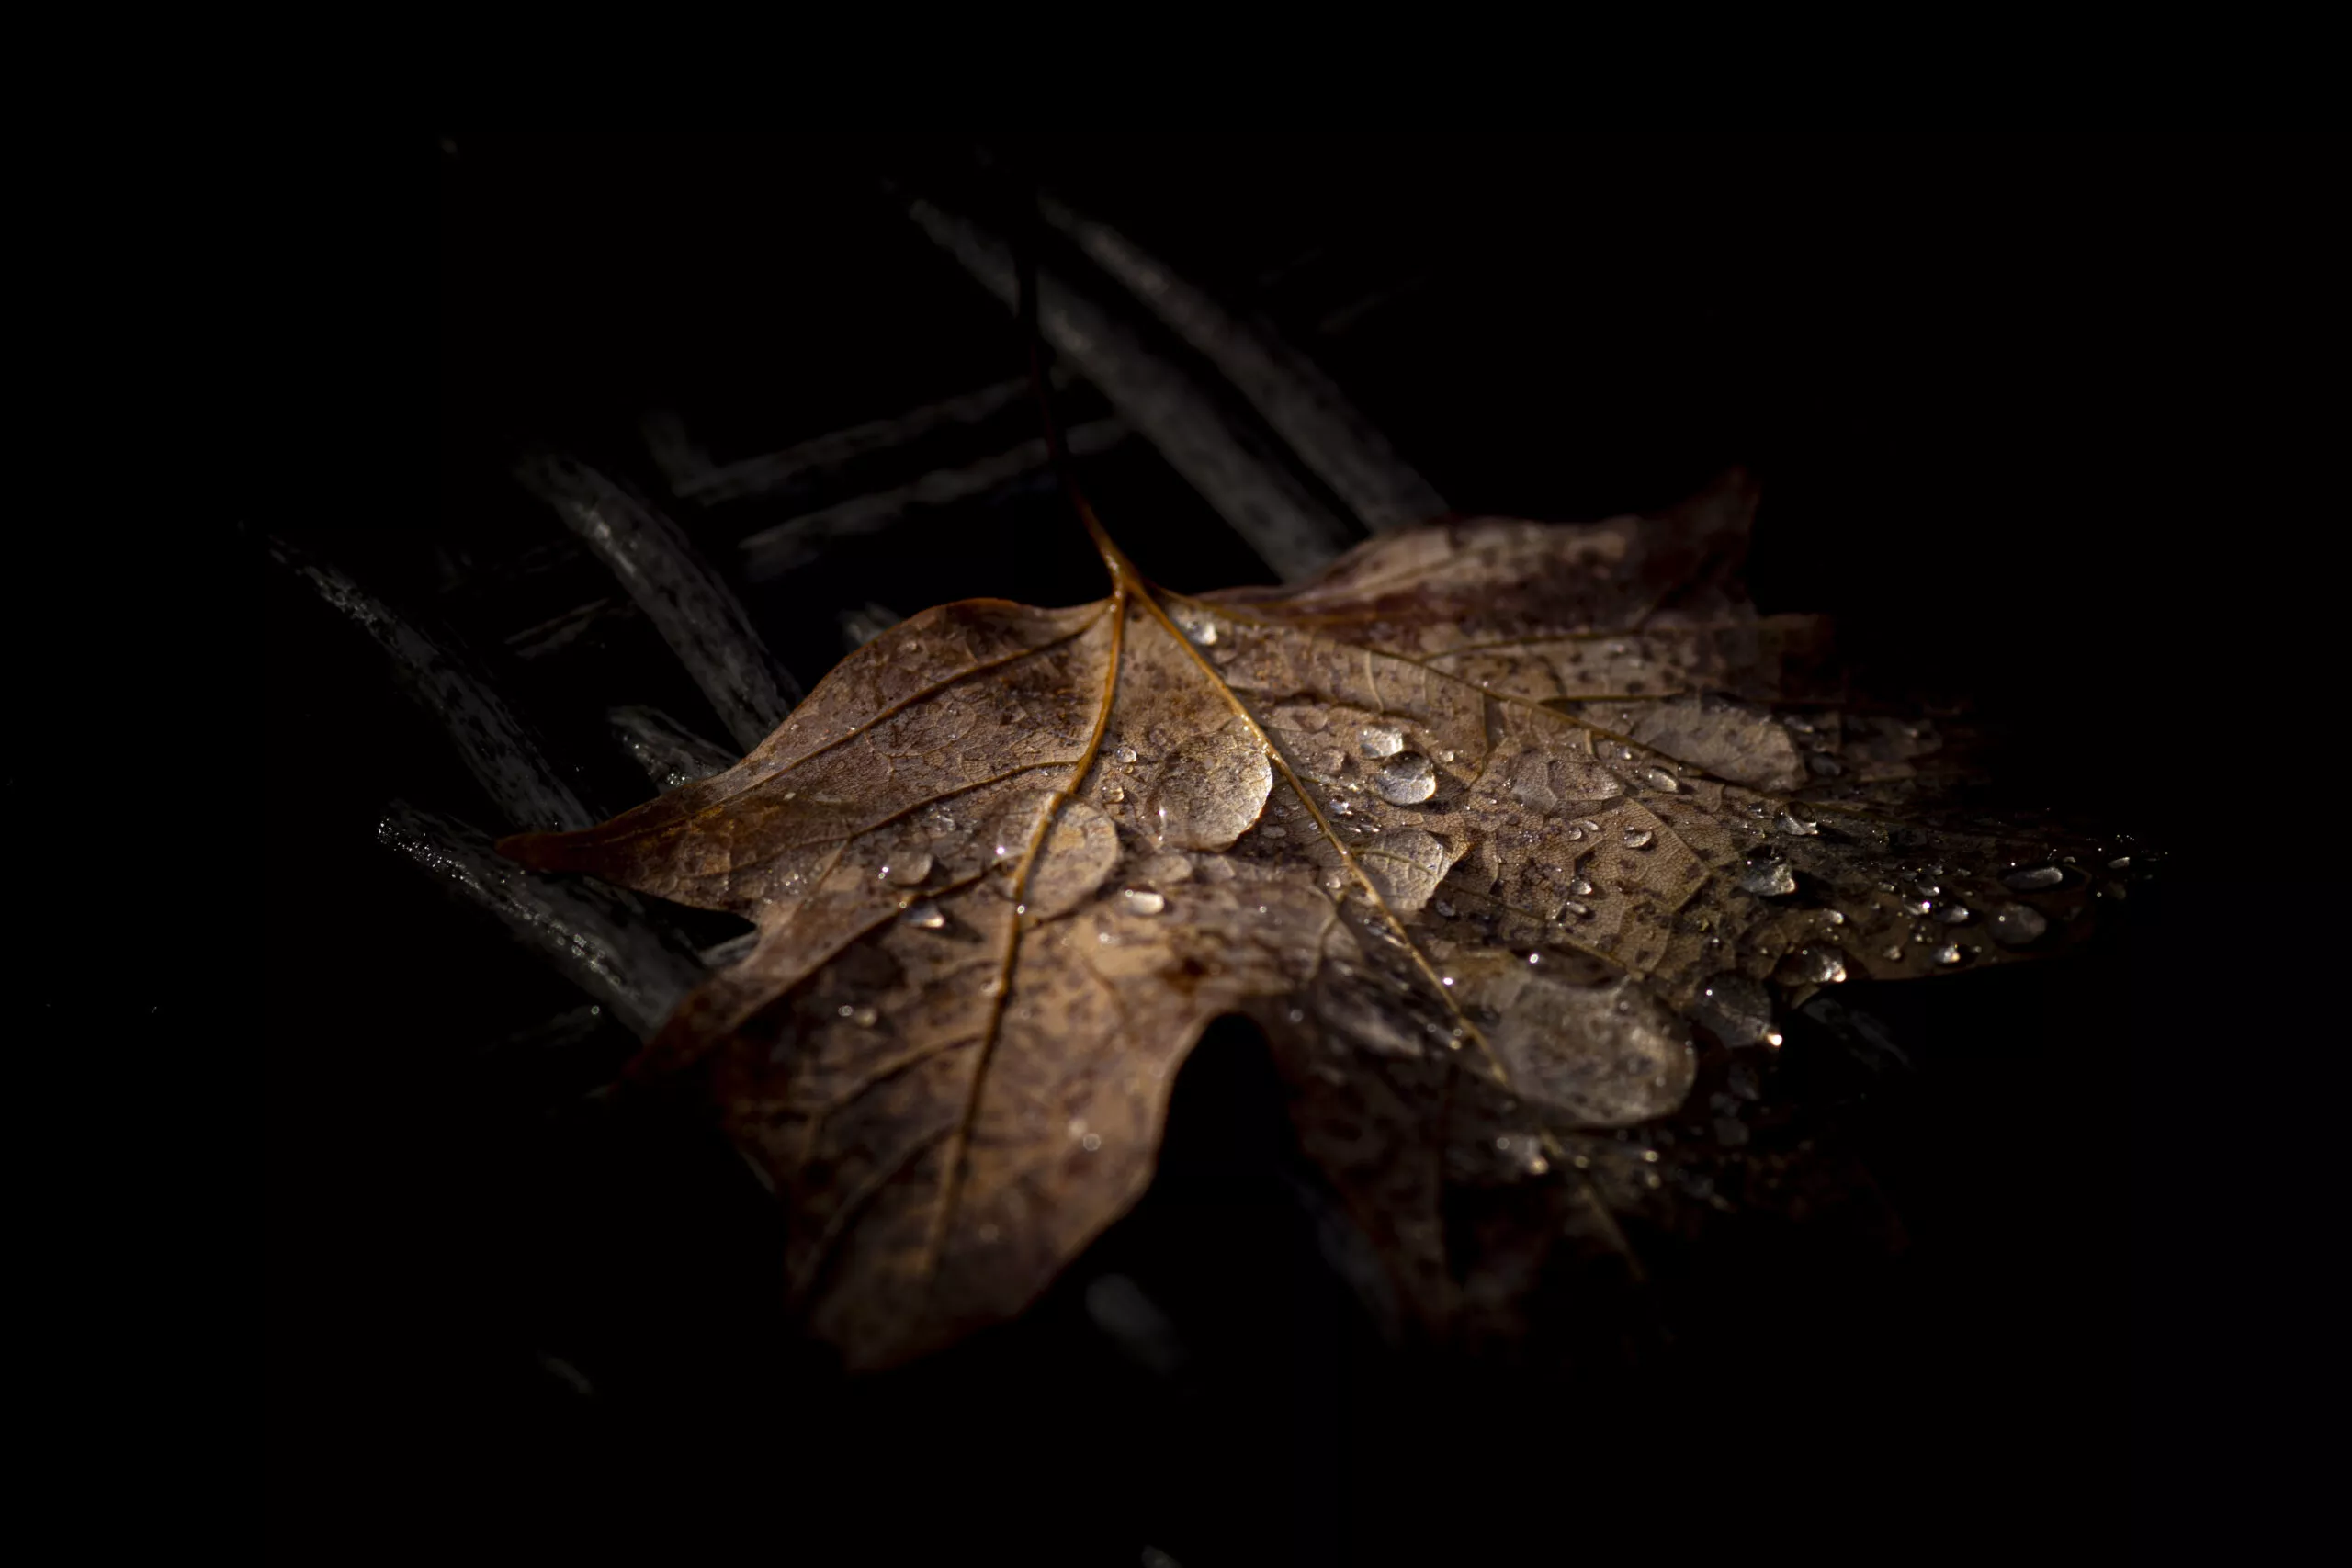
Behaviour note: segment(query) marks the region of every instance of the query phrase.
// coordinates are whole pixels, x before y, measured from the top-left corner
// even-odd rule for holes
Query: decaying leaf
[[[859,648],[743,761],[589,830],[508,840],[515,858],[752,919],[757,945],[684,1004],[649,1052],[648,1069],[707,1068],[730,1134],[789,1205],[792,1288],[810,1326],[859,1366],[898,1361],[1020,1311],[1149,1184],[1174,1076],[1207,1022],[1238,1012],[1260,1025],[1289,1085],[1299,1138],[1375,1246],[1408,1316],[1436,1325],[1498,1311],[1543,1258],[1473,1266],[1449,1251],[1464,1193],[1508,1194],[1516,1236],[1603,1254],[1624,1247],[1619,1218],[1703,1189],[1661,1182],[1656,1150],[1606,1135],[1678,1111],[1692,1089],[1699,1048],[1770,1053],[1774,1007],[1850,977],[1922,976],[2064,945],[2109,871],[2088,844],[2021,837],[1951,808],[1944,736],[1916,719],[1867,716],[1838,697],[1818,622],[1757,615],[1737,581],[1755,495],[1737,476],[1669,516],[1571,526],[1485,520],[1382,536],[1304,586],[1186,598],[1145,584],[1104,537],[1112,596],[1069,610],[974,600],[923,612]]]

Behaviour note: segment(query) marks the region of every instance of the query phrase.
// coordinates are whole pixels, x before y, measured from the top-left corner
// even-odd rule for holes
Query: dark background
[[[2018,1545],[2107,1552],[2141,1523],[2183,1533],[2205,1516],[2170,1476],[2217,1393],[2198,1330],[2217,1269],[2181,1239],[2240,1224],[2234,1195],[2181,1174],[2178,1129],[2208,1121],[2170,981],[2198,942],[2176,878],[2083,962],[1849,997],[1886,1019],[1915,1066],[1884,1083],[1797,1036],[1792,1064],[1839,1100],[1915,1243],[1902,1263],[1742,1262],[1689,1353],[1604,1387],[1382,1356],[1279,1200],[1284,1153],[1248,1040],[1213,1039],[1185,1077],[1160,1187],[1030,1319],[917,1372],[844,1389],[784,1343],[764,1308],[764,1212],[687,1126],[547,1116],[611,1070],[620,1042],[551,1062],[505,1042],[577,998],[372,845],[374,813],[395,794],[489,825],[492,815],[361,641],[254,559],[243,581],[266,737],[265,944],[271,1531],[288,1556],[342,1558],[416,1525],[514,1548],[835,1561],[1135,1562],[1148,1543],[1184,1562],[1414,1561],[1748,1543],[1913,1558]],[[1002,138],[989,146],[1234,304],[1263,312],[1334,376],[1460,511],[1568,519],[1666,505],[1738,462],[1765,485],[1750,577],[1764,609],[1832,612],[1852,649],[2006,716],[2041,788],[2158,842],[2196,836],[2253,710],[2214,707],[2210,681],[2259,629],[2238,597],[2249,549],[2291,576],[2320,516],[2299,475],[2335,424],[2318,386],[2341,338],[2321,219],[2332,149],[2275,139]],[[515,566],[566,536],[504,473],[524,444],[549,441],[655,489],[636,422],[670,408],[724,460],[1016,375],[1024,361],[1012,319],[895,212],[883,178],[967,187],[967,144],[948,139],[516,139],[456,134],[347,166],[255,152],[293,214],[254,290],[298,320],[266,412],[294,450],[243,486],[248,524],[288,535],[469,636],[607,807],[642,792],[593,722],[608,702],[651,699],[710,725],[641,625],[552,676],[501,662],[500,641],[586,579]],[[855,542],[749,599],[771,643],[806,684],[840,655],[836,610],[987,594],[1066,604],[1101,592],[1061,502],[1040,485]],[[1149,572],[1180,590],[1265,579],[1250,554],[1143,444],[1085,468],[1099,511]],[[1190,1370],[1172,1381],[1137,1371],[1087,1320],[1083,1282],[1113,1269],[1140,1280],[1186,1336]]]

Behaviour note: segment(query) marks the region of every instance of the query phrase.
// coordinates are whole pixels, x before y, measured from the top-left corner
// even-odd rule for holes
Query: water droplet
[[[1405,739],[1401,730],[1392,726],[1373,725],[1363,728],[1359,737],[1362,752],[1367,759],[1379,760],[1394,757],[1404,748]]]
[[[1529,1157],[1526,1168],[1531,1174],[1540,1176],[1547,1173],[1550,1168],[1548,1159],[1540,1153]]]
[[[1436,912],[1441,916],[1447,919],[1454,918],[1457,912],[1454,907],[1449,901],[1438,900],[1433,907]]]
[[[873,1028],[878,1021],[878,1010],[871,1006],[858,1006],[849,1015],[854,1022],[862,1027]]]
[[[1178,604],[1170,606],[1170,617],[1189,639],[1199,646],[1213,646],[1218,641],[1218,634],[1214,618],[1205,613],[1188,605]]]
[[[1081,1148],[1090,1153],[1098,1151],[1102,1145],[1102,1138],[1098,1134],[1088,1133],[1080,1139]]]
[[[1758,897],[1783,897],[1797,892],[1797,884],[1791,867],[1786,862],[1771,857],[1750,859],[1738,882],[1740,889]]]
[[[1585,877],[1577,874],[1568,885],[1569,893],[1581,897],[1593,895],[1594,886]]]
[[[1775,825],[1781,832],[1790,835],[1806,837],[1817,836],[1819,830],[1817,824],[1801,819],[1791,813],[1784,811],[1778,816]]]
[[[1729,1046],[1748,1046],[1766,1039],[1772,1015],[1771,998],[1761,983],[1747,976],[1735,972],[1716,975],[1702,987],[1693,1011],[1700,1021]]]
[[[1101,797],[1104,802],[1114,805],[1124,801],[1125,795],[1125,787],[1114,780],[1104,781],[1100,792]]]
[[[1166,767],[1155,784],[1150,806],[1161,847],[1207,851],[1226,850],[1261,818],[1272,787],[1272,771],[1264,749],[1238,727],[1229,727],[1192,744]]]
[[[1162,912],[1167,905],[1164,896],[1154,890],[1131,887],[1124,890],[1120,897],[1122,906],[1127,913],[1141,916],[1155,916]]]
[[[1527,956],[1527,962],[1531,964],[1540,964],[1541,958],[1540,953],[1530,953]]]
[[[1452,987],[1456,985],[1456,977],[1450,976],[1441,976],[1441,982],[1443,987]]]
[[[1882,956],[1890,961],[1899,961],[1903,959],[1905,953],[1903,946],[1899,944],[1892,944],[1883,950]]]
[[[837,1009],[837,1016],[845,1019],[851,1018],[855,1010],[854,1006],[847,1004],[842,1004]]]
[[[2129,854],[2114,858],[2107,863],[2107,868],[2112,871],[2123,872],[2131,868],[2132,858]]]
[[[1443,763],[1452,763],[1456,760],[1456,754],[1452,750],[1439,751],[1438,760]]]
[[[1956,943],[1947,943],[1934,950],[1931,955],[1935,963],[1943,965],[1956,965],[1964,962],[1966,955],[1965,950]]]
[[[928,904],[918,904],[909,910],[906,918],[908,922],[921,929],[937,931],[946,926],[946,916],[934,906]]]
[[[898,886],[914,886],[923,882],[933,869],[933,860],[928,852],[919,852],[897,856],[880,869],[879,875],[882,880]]]
[[[1131,765],[1138,761],[1138,753],[1133,746],[1124,744],[1116,748],[1114,754],[1116,761],[1123,764]]]
[[[2022,947],[2040,940],[2049,930],[2048,919],[2039,911],[2023,905],[2004,905],[1994,911],[1987,924],[1995,940],[2007,946]]]
[[[2006,874],[2001,877],[2005,885],[2014,889],[2028,891],[2048,889],[2063,884],[2064,873],[2053,864],[2014,870]]]
[[[1674,774],[1661,767],[1651,767],[1645,770],[1641,775],[1643,782],[1652,788],[1666,793],[1675,793],[1681,787]]]
[[[1935,918],[1945,924],[1959,924],[1967,922],[1972,917],[1972,911],[1965,906],[1956,902],[1948,901],[1938,906],[1934,910]]]
[[[1437,788],[1434,764],[1426,757],[1415,752],[1405,752],[1396,756],[1375,774],[1374,787],[1385,799],[1395,806],[1418,805],[1430,799]]]
[[[1574,900],[1568,900],[1562,907],[1565,912],[1577,919],[1589,918],[1592,911],[1589,906]]]
[[[1848,970],[1841,953],[1833,948],[1808,947],[1790,955],[1782,961],[1779,973],[1784,983],[1823,985],[1842,984],[1848,979]]]
[[[1646,849],[1654,842],[1655,833],[1648,829],[1628,828],[1623,831],[1622,840],[1626,848],[1637,850]]]

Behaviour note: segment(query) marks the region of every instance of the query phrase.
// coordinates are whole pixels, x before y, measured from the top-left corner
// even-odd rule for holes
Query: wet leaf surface
[[[1737,474],[1667,516],[1566,526],[1487,519],[1403,532],[1367,543],[1303,586],[1186,598],[1146,584],[1106,541],[1113,595],[1067,610],[971,600],[920,613],[860,647],[743,761],[583,832],[519,836],[502,847],[536,869],[581,873],[755,923],[752,950],[687,1000],[638,1066],[642,1075],[703,1075],[734,1142],[786,1203],[794,1309],[854,1366],[890,1365],[1019,1314],[1150,1185],[1176,1073],[1209,1022],[1243,1014],[1269,1042],[1300,1145],[1382,1268],[1371,1292],[1419,1331],[1518,1344],[1549,1321],[1534,1303],[1567,1282],[1644,1277],[1640,1236],[1683,1234],[1759,1213],[1867,1206],[1868,1182],[1826,1173],[1810,1136],[1766,1087],[1786,1011],[1849,979],[1920,977],[2033,957],[2072,944],[2131,872],[2120,848],[1989,810],[1965,729],[1852,699],[1816,620],[1758,615],[1738,579],[1756,495]]]

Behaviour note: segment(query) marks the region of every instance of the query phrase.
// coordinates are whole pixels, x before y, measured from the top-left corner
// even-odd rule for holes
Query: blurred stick
[[[904,487],[857,497],[748,535],[739,542],[746,575],[753,581],[769,581],[823,554],[828,545],[840,538],[884,531],[911,511],[969,500],[1049,468],[1050,457],[1044,439],[1038,438],[967,467],[934,471]],[[1107,418],[1080,425],[1069,432],[1069,445],[1073,453],[1091,454],[1106,449],[1128,434],[1124,423]]]
[[[311,559],[274,537],[267,542],[271,557],[313,588],[326,603],[368,634],[389,657],[404,688],[445,728],[466,767],[508,822],[518,828],[561,830],[590,827],[597,818],[557,773],[526,728],[468,659],[406,619],[336,568]]]
[[[1354,542],[1354,531],[1277,458],[1255,449],[1201,386],[1158,356],[1111,313],[1041,268],[1039,279],[1039,328],[1047,342],[1100,389],[1122,419],[1148,440],[1281,578],[1292,581],[1313,573]],[[919,198],[909,203],[908,212],[930,237],[1009,309],[1020,307],[1014,256],[1007,241],[971,220]]]
[[[624,747],[662,793],[725,771],[738,760],[729,752],[692,732],[660,710],[646,706],[626,706],[610,709],[606,718]]]
[[[863,456],[912,446],[942,431],[980,423],[1021,402],[1027,389],[1026,378],[1018,378],[908,411],[900,414],[852,426],[776,451],[716,466],[685,438],[682,423],[673,415],[659,415],[648,421],[647,440],[670,475],[673,491],[680,499],[711,504],[797,491]]]
[[[632,899],[588,880],[536,875],[497,853],[489,834],[395,800],[379,821],[378,840],[432,877],[458,900],[492,917],[643,1041],[656,1033],[680,998],[704,977],[702,962],[648,921]]]
[[[1045,218],[1219,369],[1370,530],[1379,532],[1437,517],[1450,510],[1431,485],[1396,454],[1385,438],[1322,371],[1263,323],[1242,321],[1119,232],[1048,198],[1040,204]]]
[[[797,682],[770,653],[737,599],[675,524],[591,468],[551,454],[536,454],[521,464],[517,473],[526,486],[555,506],[569,525],[609,568],[660,632],[741,746],[753,748],[781,723],[802,694]]]

